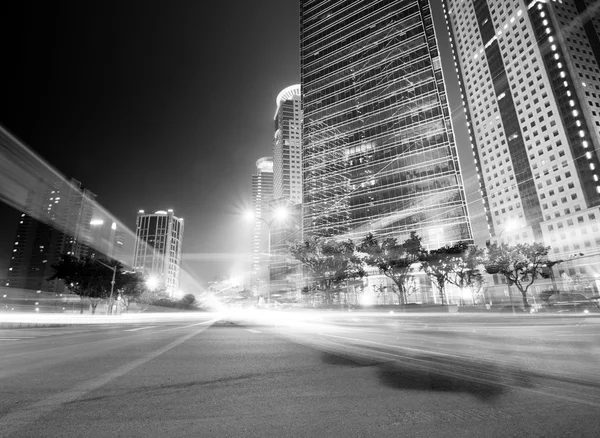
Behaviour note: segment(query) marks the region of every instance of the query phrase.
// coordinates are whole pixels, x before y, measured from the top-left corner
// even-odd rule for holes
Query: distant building
[[[552,247],[551,260],[568,260],[555,266],[556,274],[583,275],[593,279],[600,276],[600,137],[600,4],[587,0],[531,1],[511,0],[505,2],[445,0],[444,5],[473,151],[475,158],[491,241],[513,244],[528,241],[536,241]]]
[[[112,260],[123,261],[125,235],[124,226],[107,218],[104,218],[100,212],[96,212],[90,223],[91,227],[89,247],[90,245],[90,256],[96,258],[100,258]]]
[[[271,229],[271,249],[269,269],[270,287],[270,294],[272,299],[289,301],[300,298],[300,290],[302,285],[301,266],[300,262],[293,258],[290,253],[289,248],[293,242],[302,240],[302,204],[296,204],[284,198],[272,201],[272,209],[276,211],[279,208],[285,209],[286,214],[285,218],[274,220]]]
[[[255,219],[252,236],[251,249],[251,268],[250,289],[256,295],[263,294],[267,290],[269,281],[268,257],[269,249],[269,228],[266,223],[269,219],[269,205],[273,197],[273,157],[264,157],[257,160],[256,164],[257,168],[257,172],[252,176],[252,211]]]
[[[273,199],[270,210],[284,209],[287,213],[285,218],[274,220],[270,230],[271,247],[269,265],[270,295],[277,300],[289,299],[299,293],[299,263],[291,257],[288,250],[290,243],[302,239],[301,225],[302,179],[302,106],[300,84],[287,87],[278,94],[276,101],[276,109],[274,119],[273,164]]]
[[[173,210],[163,211],[157,211],[152,214],[140,210],[137,215],[136,226],[136,238],[134,250],[133,268],[151,277],[155,277],[160,287],[164,287],[167,293],[174,295],[179,289],[179,284],[181,265],[182,240],[184,228],[183,219],[175,216]]]
[[[25,211],[21,214],[10,261],[8,275],[4,286],[38,291],[53,292],[62,292],[65,286],[59,281],[48,281],[55,271],[50,267],[59,261],[61,254],[69,254],[79,258],[87,257],[89,253],[91,222],[96,195],[83,187],[79,181],[73,179],[69,182],[65,181],[54,183],[51,187],[44,190],[29,192],[26,202]]]
[[[301,138],[302,124],[302,115],[300,85],[298,84],[286,88],[279,93],[276,100],[277,107],[274,118],[273,163],[273,199],[287,199],[296,204],[302,203],[302,160],[301,152],[302,142]]]

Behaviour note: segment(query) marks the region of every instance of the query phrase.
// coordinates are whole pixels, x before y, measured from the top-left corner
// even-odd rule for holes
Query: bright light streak
[[[283,207],[280,207],[276,209],[274,213],[275,218],[280,219],[284,219],[286,218],[288,214],[287,209]]]
[[[158,278],[155,276],[150,276],[146,281],[146,286],[151,290],[155,290],[158,286]]]
[[[361,304],[363,305],[370,306],[375,304],[376,300],[376,298],[374,294],[372,293],[365,292],[361,298]]]
[[[519,226],[519,225],[518,221],[514,220],[509,220],[506,225],[505,230],[508,231],[514,230],[518,228]]]

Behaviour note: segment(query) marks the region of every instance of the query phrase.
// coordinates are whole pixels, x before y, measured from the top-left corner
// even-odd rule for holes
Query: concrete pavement
[[[600,436],[596,390],[588,387],[585,399],[560,397],[544,392],[538,376],[518,380],[518,372],[512,381],[471,379],[464,372],[477,373],[478,362],[454,364],[437,360],[415,367],[416,361],[388,356],[395,352],[388,347],[362,351],[366,341],[381,342],[377,335],[365,329],[352,333],[335,334],[324,324],[312,330],[288,327],[286,333],[269,319],[235,324],[229,318],[220,320],[155,322],[124,325],[0,330],[0,344],[0,437],[37,437],[122,436],[133,437],[299,437],[474,436]],[[443,370],[463,367],[453,375]],[[350,341],[326,335],[350,337]],[[438,348],[422,344],[420,349]],[[562,383],[572,389],[574,383]]]

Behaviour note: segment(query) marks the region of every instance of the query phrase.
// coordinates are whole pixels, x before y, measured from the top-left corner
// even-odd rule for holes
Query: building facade
[[[125,231],[124,226],[106,217],[99,212],[95,212],[93,217],[90,223],[91,227],[90,238],[90,256],[96,258],[111,259],[123,262],[125,237]]]
[[[288,248],[290,243],[301,238],[302,169],[301,154],[302,114],[300,84],[296,84],[286,88],[279,93],[276,100],[277,107],[274,118],[273,164],[274,196],[270,211],[285,210],[286,216],[273,222],[271,229],[271,253],[269,267],[270,290],[272,298],[280,300],[290,300],[298,290],[298,262],[291,258]]]
[[[145,213],[143,209],[138,212],[136,223],[136,237],[134,249],[133,268],[149,277],[153,277],[157,280],[159,287],[164,288],[167,293],[172,296],[178,292],[181,267],[182,241],[184,229],[184,220],[175,216],[173,210],[164,211],[160,210],[153,213]]]
[[[380,237],[393,236],[402,241],[414,230],[422,237],[425,245],[430,248],[472,239],[461,175],[430,6],[428,0],[366,1],[302,0],[301,5],[301,76],[303,111],[303,227],[305,235],[327,235],[361,240],[369,231]]]
[[[252,211],[254,219],[252,234],[251,249],[251,260],[250,289],[256,296],[268,293],[269,279],[270,228],[267,224],[270,219],[270,203],[273,198],[273,157],[262,157],[256,161],[257,168],[256,173],[252,175]]]
[[[302,203],[302,183],[301,148],[302,112],[301,103],[300,84],[285,88],[278,94],[276,101],[277,107],[274,118],[273,163],[273,199],[287,199],[296,204]]]
[[[461,88],[471,142],[476,163],[491,241],[511,243],[536,241],[552,247],[550,259],[566,261],[555,266],[555,274],[600,276],[600,260],[597,256],[600,250],[600,38],[600,5],[586,0],[568,0],[548,1],[444,0],[445,12]]]
[[[58,181],[48,187],[37,190],[30,191],[26,199],[25,208],[20,218],[10,261],[7,279],[5,286],[36,291],[51,292],[64,292],[64,284],[58,280],[52,281],[47,280],[55,273],[51,266],[60,260],[61,254],[69,254],[81,259],[90,255],[90,240],[91,222],[94,209],[96,195],[83,187],[79,181],[73,179],[69,181]]]

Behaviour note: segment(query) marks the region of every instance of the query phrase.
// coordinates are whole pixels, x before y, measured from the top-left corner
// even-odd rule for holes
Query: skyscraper
[[[273,193],[274,199],[289,199],[294,205],[302,202],[301,140],[302,116],[300,85],[293,85],[282,90],[277,97],[276,101],[277,107],[274,118],[273,165]]]
[[[150,277],[155,277],[160,287],[164,287],[167,293],[173,296],[179,289],[179,284],[181,265],[182,240],[184,228],[183,219],[175,216],[173,210],[169,209],[168,211],[157,211],[153,214],[140,210],[137,215],[136,226],[136,237],[133,262],[134,269]]]
[[[600,137],[600,5],[586,0],[528,1],[445,0],[445,11],[461,87],[469,131],[492,240],[513,243],[533,240],[552,246],[551,259],[566,259],[580,253],[586,254],[585,260],[562,263],[557,268],[568,273],[600,274],[598,258],[589,257],[600,250],[600,163],[599,159]]]
[[[100,212],[95,212],[93,217],[90,223],[91,227],[90,238],[90,256],[97,258],[102,258],[113,259],[122,262],[124,245],[125,234],[123,225],[104,217]]]
[[[251,274],[250,285],[251,291],[257,295],[262,293],[268,288],[269,278],[269,269],[268,265],[269,261],[270,243],[269,235],[270,231],[268,226],[270,203],[273,198],[273,157],[262,157],[256,161],[257,171],[252,177],[252,211],[255,219],[253,229],[251,247]]]
[[[274,118],[273,166],[274,196],[271,207],[272,212],[283,208],[286,212],[286,217],[273,221],[270,232],[271,248],[269,264],[269,276],[271,293],[279,297],[293,295],[297,290],[298,263],[290,257],[288,247],[291,242],[302,238],[300,230],[301,226],[302,181],[301,147],[302,115],[300,85],[296,84],[286,88],[279,93],[276,100],[277,107]]]
[[[305,234],[338,236],[360,240],[370,231],[379,236],[393,236],[402,240],[415,230],[429,248],[472,238],[437,44],[428,0],[369,1],[342,2],[331,0],[301,0],[301,76],[304,125],[303,132],[303,225]]]
[[[89,253],[91,219],[96,195],[83,187],[79,181],[72,179],[69,183],[65,180],[56,182],[49,187],[40,184],[41,189],[29,191],[25,206],[25,211],[21,214],[9,265],[8,278],[5,285],[10,287],[51,292],[62,292],[65,286],[59,281],[48,281],[54,272],[51,266],[59,261],[61,253],[68,254],[80,258],[87,257]]]

